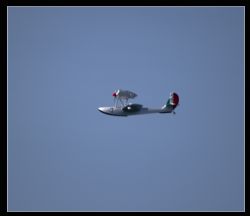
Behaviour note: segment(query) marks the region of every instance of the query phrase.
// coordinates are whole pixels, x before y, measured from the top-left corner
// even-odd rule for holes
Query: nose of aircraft
[[[99,107],[98,110],[103,113],[105,113],[109,112],[109,107]]]
[[[98,110],[103,113],[107,114],[111,114],[112,113],[112,109],[109,107],[99,107]]]
[[[99,107],[98,110],[102,112],[104,111],[104,107]]]

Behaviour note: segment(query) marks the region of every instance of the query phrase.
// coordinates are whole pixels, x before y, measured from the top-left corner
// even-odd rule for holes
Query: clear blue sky
[[[8,211],[244,211],[244,7],[68,7],[8,7]],[[154,108],[163,106],[172,90],[180,95],[180,105],[176,110],[177,114],[157,114],[126,117],[116,117],[104,115],[97,110],[98,107],[113,105],[112,92],[118,88],[132,90],[139,96],[133,101]]]

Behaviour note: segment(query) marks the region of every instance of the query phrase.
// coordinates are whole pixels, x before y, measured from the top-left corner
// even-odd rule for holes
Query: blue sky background
[[[244,7],[62,7],[8,7],[8,211],[244,211]],[[113,105],[112,92],[118,88],[131,90],[137,93],[139,97],[132,101],[156,108],[164,105],[171,91],[176,91],[180,97],[180,105],[176,110],[177,114],[157,114],[126,117],[116,117],[104,115],[97,110],[98,107]]]

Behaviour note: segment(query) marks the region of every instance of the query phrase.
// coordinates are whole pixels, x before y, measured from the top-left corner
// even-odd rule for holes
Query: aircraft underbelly
[[[143,114],[160,113],[161,111],[161,109],[156,109],[142,108],[138,111],[134,112],[124,112],[121,107],[100,107],[98,110],[103,113],[108,115],[121,116],[139,115]]]
[[[127,114],[122,111],[122,108],[112,107],[102,107],[98,108],[99,111],[105,114],[119,116],[127,116]]]

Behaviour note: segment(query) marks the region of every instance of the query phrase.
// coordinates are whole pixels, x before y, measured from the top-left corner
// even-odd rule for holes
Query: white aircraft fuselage
[[[98,108],[98,110],[103,113],[109,115],[120,116],[124,116],[124,117],[132,115],[146,114],[159,113],[171,113],[173,109],[165,110],[157,108],[156,109],[143,107],[139,110],[138,111],[134,111],[124,110],[124,107],[102,107]],[[130,105],[126,106],[129,107],[129,106]]]

